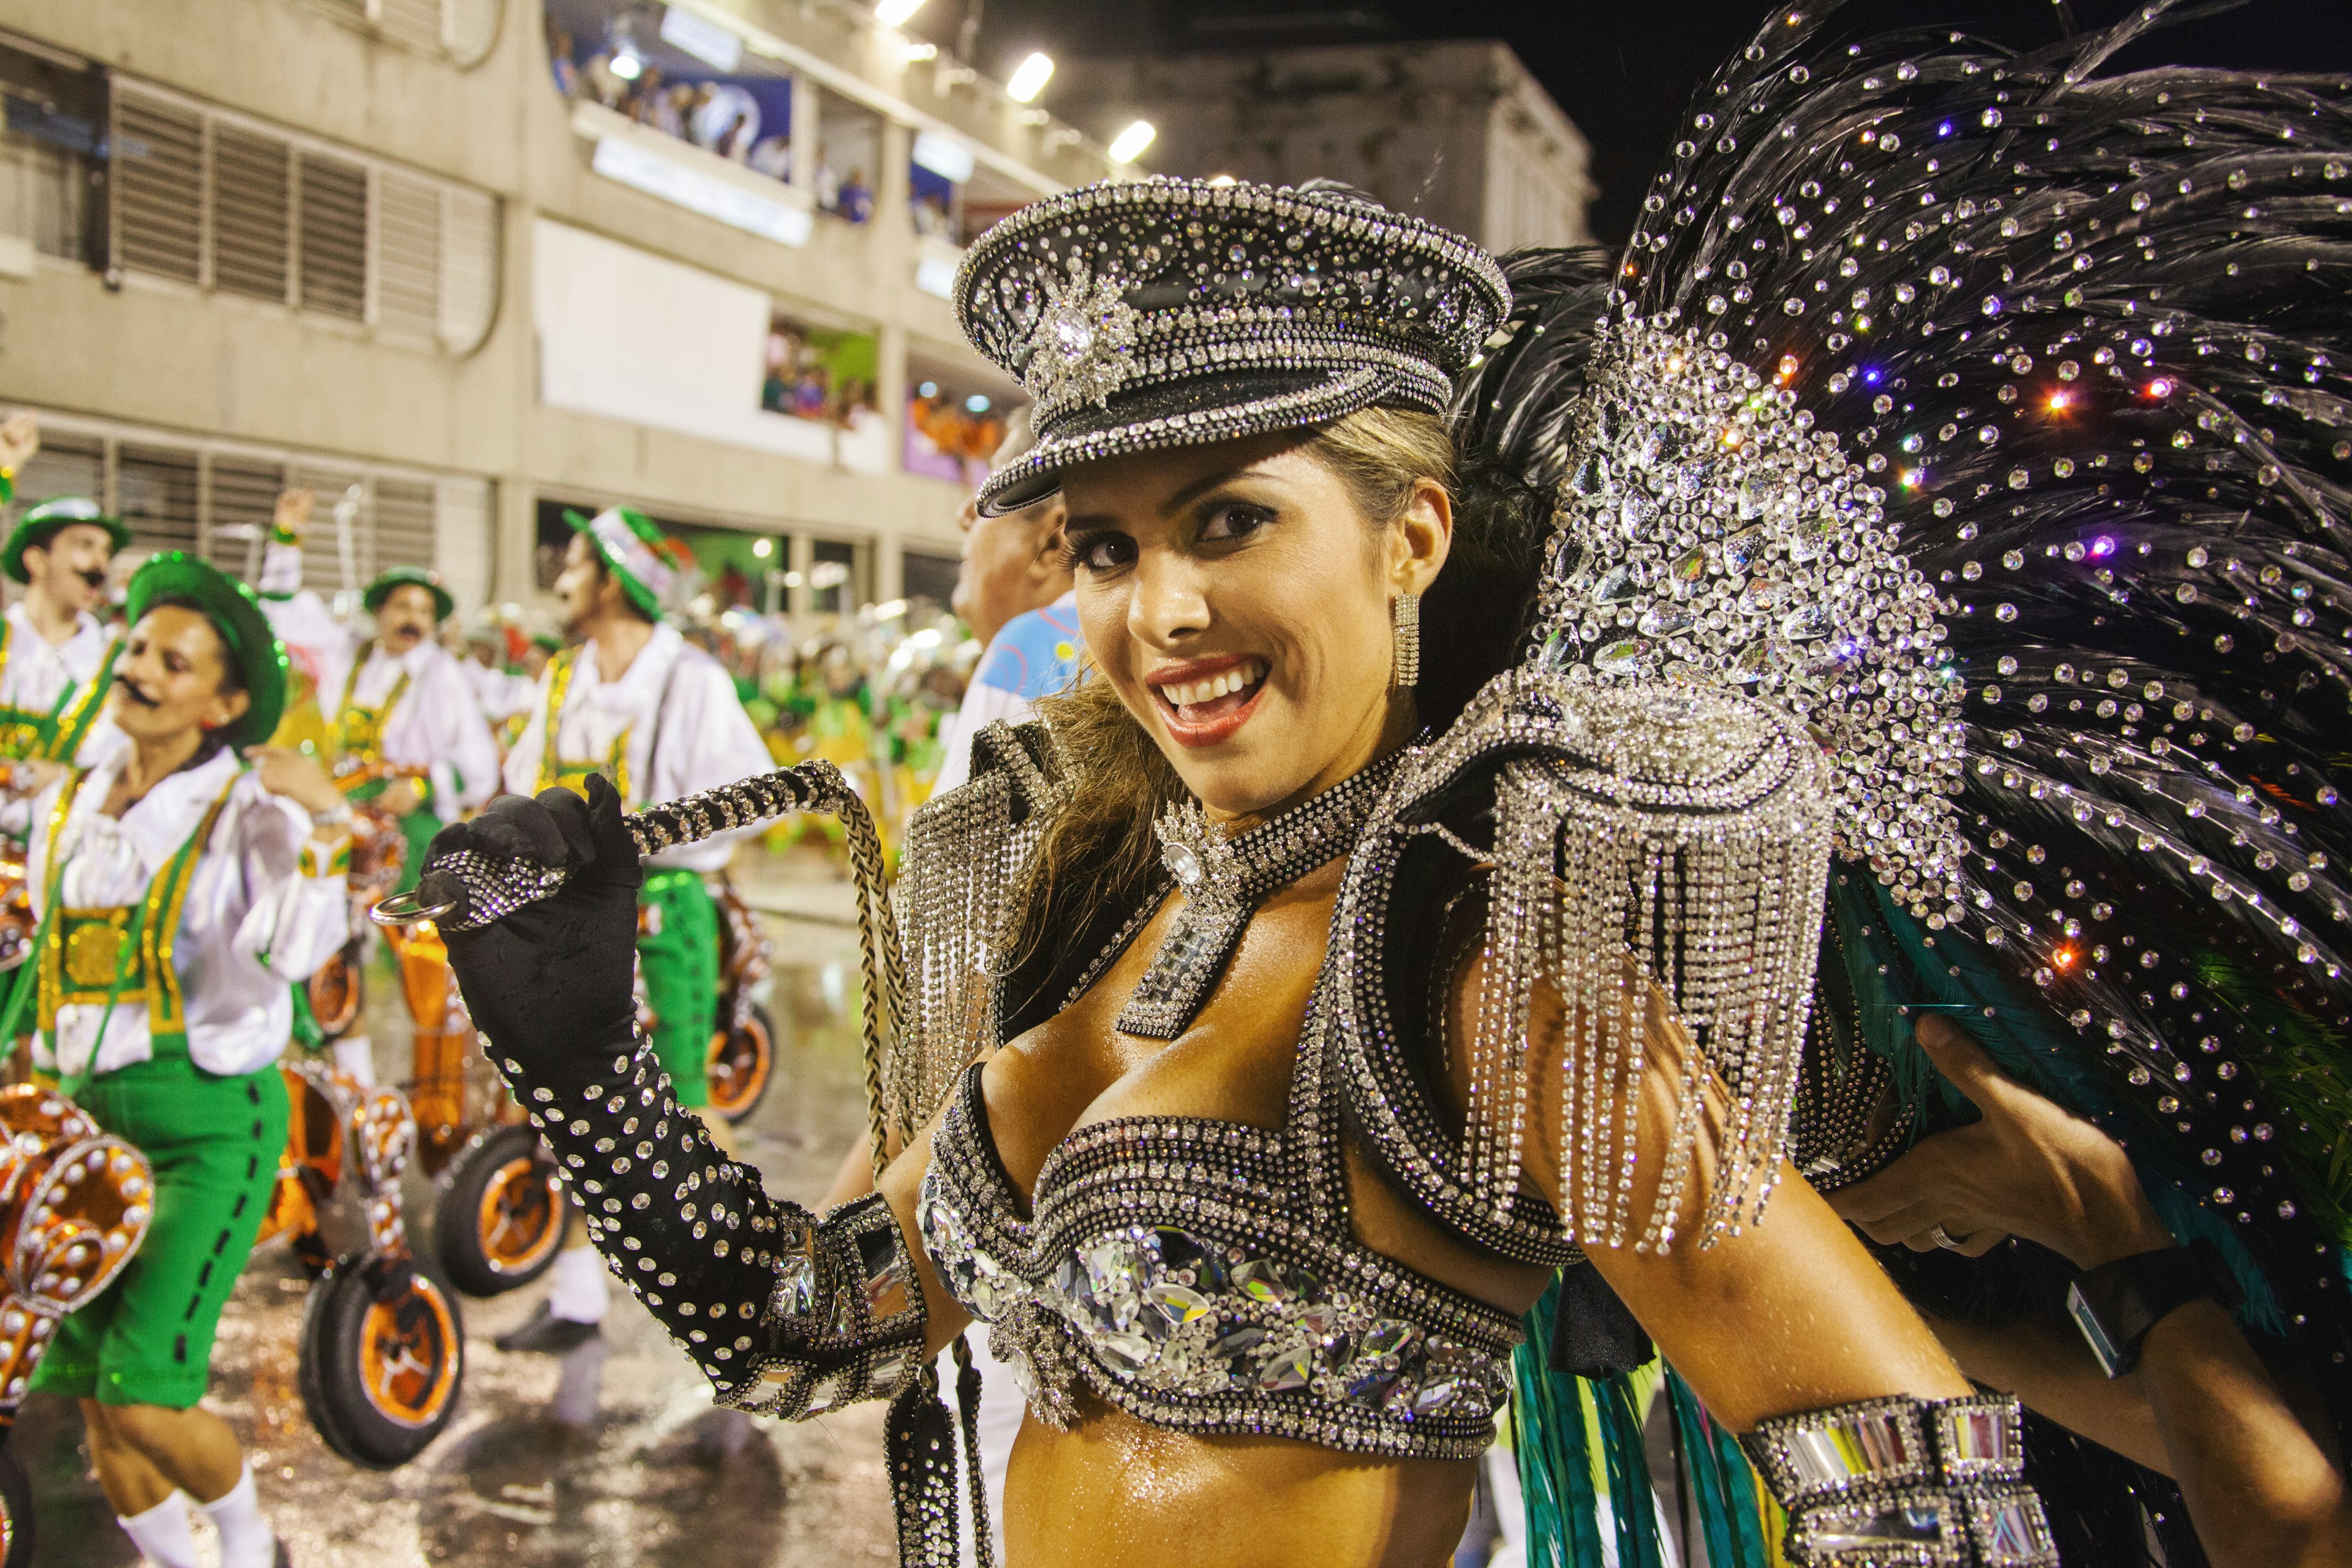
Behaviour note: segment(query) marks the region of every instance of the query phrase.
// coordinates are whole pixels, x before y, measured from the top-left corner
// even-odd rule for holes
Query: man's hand
[[[0,423],[0,468],[13,472],[21,470],[39,450],[38,417],[28,412],[21,412]]]
[[[247,753],[266,790],[294,802],[314,816],[332,811],[344,804],[343,796],[314,758],[289,748],[261,746],[250,748]]]
[[[277,499],[273,518],[274,530],[299,544],[307,532],[312,515],[315,500],[314,493],[307,489],[282,490]]]
[[[1937,1228],[1966,1256],[1979,1256],[2012,1234],[2056,1250],[2082,1268],[2176,1244],[2154,1211],[2123,1148],[2095,1127],[2004,1075],[1966,1033],[1941,1014],[1928,1014],[1916,1026],[1916,1037],[1940,1072],[1982,1111],[1979,1122],[1927,1138],[1876,1174],[1829,1195],[1835,1210],[1881,1244],[1897,1242],[1922,1252],[1939,1246]]]
[[[37,795],[47,789],[68,771],[66,763],[42,759],[26,758],[11,761],[0,765],[0,790],[12,796],[27,799]]]

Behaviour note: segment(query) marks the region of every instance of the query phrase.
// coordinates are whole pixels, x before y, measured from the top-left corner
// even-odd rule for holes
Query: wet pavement
[[[358,1469],[328,1451],[308,1421],[295,1380],[308,1279],[281,1242],[253,1258],[223,1320],[206,1405],[235,1426],[257,1475],[264,1508],[289,1546],[295,1568],[374,1568],[414,1563],[508,1568],[766,1568],[818,1563],[833,1568],[892,1562],[893,1540],[882,1458],[881,1406],[870,1404],[796,1426],[714,1410],[705,1383],[632,1298],[616,1287],[603,1342],[565,1359],[499,1352],[491,1338],[526,1320],[547,1288],[544,1280],[491,1300],[464,1300],[467,1356],[460,1409],[447,1432],[413,1463],[387,1474]],[[778,1194],[814,1204],[863,1119],[856,1029],[847,1014],[856,989],[855,939],[816,888],[812,920],[768,915],[779,962],[768,1004],[779,1035],[777,1078],[742,1127],[743,1152]],[[29,1473],[35,1496],[37,1568],[129,1568],[139,1561],[91,1477],[79,1415],[70,1403],[38,1396],[26,1403],[9,1447]],[[405,1018],[390,985],[372,973],[368,1017],[383,1080],[405,1078]],[[561,1383],[567,1398],[597,1388],[597,1415],[578,1427],[548,1419]],[[796,903],[772,867],[753,868],[761,905],[776,910]],[[411,1177],[407,1214],[421,1240],[430,1211],[430,1185]],[[217,1561],[200,1515],[200,1552]]]

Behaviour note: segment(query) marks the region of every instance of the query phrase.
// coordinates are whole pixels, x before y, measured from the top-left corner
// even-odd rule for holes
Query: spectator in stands
[[[583,89],[580,71],[572,58],[574,46],[571,34],[562,27],[550,26],[547,34],[547,42],[553,79],[560,93],[568,100],[581,97]]]

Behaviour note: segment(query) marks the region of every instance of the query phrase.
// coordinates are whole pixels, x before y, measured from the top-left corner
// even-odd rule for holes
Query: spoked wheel
[[[454,1415],[463,1374],[464,1340],[462,1319],[454,1291],[431,1272],[412,1263],[339,1268],[312,1289],[302,1338],[298,1381],[307,1412],[330,1448],[355,1466],[380,1470],[394,1469],[415,1457],[446,1428]]]
[[[340,1037],[355,1026],[363,1005],[363,985],[356,942],[344,947],[328,959],[306,983],[307,998],[322,1035],[330,1041]]]
[[[33,1500],[29,1480],[11,1453],[0,1447],[0,1568],[27,1568],[33,1560],[34,1540]]]
[[[551,1266],[562,1242],[566,1204],[554,1165],[530,1126],[518,1124],[492,1130],[479,1143],[461,1153],[449,1170],[436,1205],[435,1234],[440,1260],[457,1288],[474,1297],[492,1297],[535,1279]]]
[[[747,1119],[761,1101],[772,1078],[775,1056],[773,1026],[765,1008],[754,1005],[740,1026],[714,1033],[706,1068],[709,1105],[732,1123]]]

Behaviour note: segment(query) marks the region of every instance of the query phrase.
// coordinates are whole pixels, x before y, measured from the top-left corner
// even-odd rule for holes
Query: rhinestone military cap
[[[1510,293],[1496,263],[1471,241],[1342,187],[1282,187],[1154,178],[1094,184],[1041,200],[999,223],[970,248],[956,282],[957,312],[967,337],[1033,395],[1036,446],[982,486],[981,507],[992,515],[1031,504],[1055,492],[1066,467],[1142,449],[1196,445],[1324,423],[1374,405],[1444,411],[1453,384],[1507,316]]]

